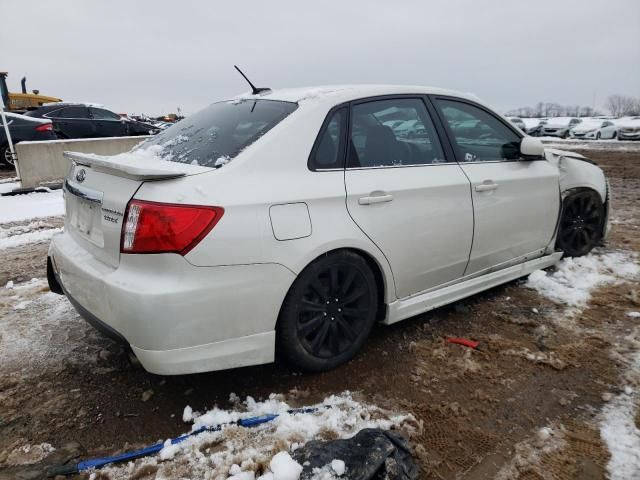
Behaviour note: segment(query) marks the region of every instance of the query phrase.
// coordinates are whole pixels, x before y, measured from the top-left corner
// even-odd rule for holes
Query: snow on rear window
[[[297,104],[289,102],[257,99],[236,100],[216,103],[183,120],[142,144],[137,148],[144,149],[154,146],[160,147],[158,153],[162,160],[218,168],[229,162],[245,148],[260,138],[297,108]]]

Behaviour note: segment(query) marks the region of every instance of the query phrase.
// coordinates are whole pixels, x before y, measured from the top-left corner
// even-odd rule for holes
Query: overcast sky
[[[237,63],[258,86],[277,87],[345,83],[389,83],[430,85],[474,93],[500,110],[542,101],[599,106],[612,93],[640,96],[640,0],[561,0],[509,1],[490,0],[408,1],[323,0],[318,2],[293,1],[215,2],[176,0],[62,0],[50,1],[0,0],[0,70],[9,71],[9,91],[19,91],[21,77],[26,74],[29,88],[67,100],[99,102],[119,112],[157,114],[175,111],[179,106],[188,114],[210,103],[248,90],[232,65]]]

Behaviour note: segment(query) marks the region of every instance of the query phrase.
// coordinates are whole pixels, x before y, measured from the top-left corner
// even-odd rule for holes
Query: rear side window
[[[422,165],[446,162],[445,158],[433,124],[426,108],[421,99],[404,98],[397,99],[373,101],[355,105],[351,112],[351,123],[348,167],[362,167],[366,168],[377,167],[405,166]]]
[[[313,170],[321,169],[344,168],[344,160],[345,134],[347,114],[346,107],[338,110],[332,113],[328,121],[324,126],[309,162],[309,167]]]
[[[242,150],[260,138],[297,108],[297,104],[281,101],[245,99],[215,103],[195,114],[179,122],[153,138],[143,143],[140,147],[145,149],[151,146],[160,146],[159,154],[164,160],[210,167],[219,167],[239,154]]]
[[[79,119],[85,119],[89,118],[88,113],[88,108],[80,106],[71,106],[60,109],[62,110],[57,110],[46,115],[48,117],[56,118]]]
[[[107,110],[98,108],[90,107],[89,111],[90,110],[92,118],[98,120],[119,120],[122,118],[115,113]]]
[[[499,119],[480,108],[467,103],[451,100],[438,99],[437,103],[449,127],[461,161],[467,162],[488,161],[513,160],[520,158],[520,137]]]

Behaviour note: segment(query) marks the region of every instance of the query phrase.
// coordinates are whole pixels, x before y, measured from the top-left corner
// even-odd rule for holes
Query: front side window
[[[454,143],[457,148],[459,159],[466,162],[512,160],[520,159],[520,137],[499,119],[480,108],[467,103],[453,100],[438,99],[436,101],[452,134]]]
[[[90,112],[93,119],[100,120],[119,120],[122,118],[115,113],[107,110],[98,108],[90,107]]]
[[[347,110],[346,107],[333,112],[320,135],[319,140],[310,160],[309,165],[311,169],[322,169],[343,168],[346,120],[347,116]]]
[[[425,106],[421,99],[405,98],[373,101],[355,105],[352,109],[348,167],[379,167],[422,165],[446,162],[445,157],[431,119]]]
[[[211,167],[219,167],[236,156],[245,148],[260,138],[297,108],[297,103],[258,99],[242,99],[215,103],[195,114],[190,116],[143,143],[137,148],[144,149],[154,146],[159,147],[159,156],[168,161]]]

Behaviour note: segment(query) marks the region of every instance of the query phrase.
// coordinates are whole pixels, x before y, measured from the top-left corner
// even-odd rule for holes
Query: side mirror
[[[526,136],[522,138],[520,145],[520,153],[524,159],[539,158],[544,156],[544,147],[541,141],[537,138]]]

